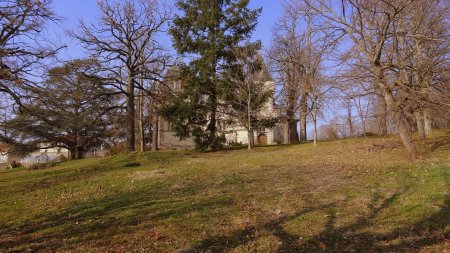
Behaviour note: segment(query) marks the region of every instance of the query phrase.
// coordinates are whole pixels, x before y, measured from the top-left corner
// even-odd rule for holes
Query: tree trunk
[[[145,132],[144,125],[144,101],[143,92],[141,91],[139,91],[138,102],[138,124],[139,144],[140,152],[144,152],[145,150],[145,137],[144,130]]]
[[[306,142],[307,140],[307,111],[308,107],[307,102],[307,93],[303,94],[302,95],[300,101],[300,142]]]
[[[414,44],[415,48],[414,53],[413,62],[416,69],[414,77],[415,84],[421,87],[420,92],[424,97],[423,98],[425,101],[429,99],[430,89],[429,87],[432,87],[431,81],[431,77],[430,72],[426,70],[426,67],[424,67],[424,60],[427,58],[423,55],[423,51],[422,42],[418,39],[414,38]],[[420,113],[421,118],[422,130],[419,127],[419,122],[417,122],[417,126],[419,131],[420,138],[423,139],[427,138],[432,137],[432,127],[430,113],[428,108],[422,106],[422,110]]]
[[[288,136],[289,142],[287,143],[295,143],[299,142],[299,137],[297,128],[296,109],[296,93],[295,89],[291,87],[288,94],[287,95],[287,101],[286,112],[288,131]]]
[[[354,133],[352,117],[352,108],[349,100],[348,108],[347,119],[348,125],[349,123],[350,137],[352,138],[354,137]]]
[[[364,117],[361,117],[363,128],[363,136],[366,137],[366,121]]]
[[[153,113],[152,118],[152,151],[157,151],[158,149],[158,145],[159,127],[159,118],[157,114],[155,113]]]
[[[394,117],[397,122],[399,133],[403,143],[406,149],[412,158],[415,158],[416,154],[416,149],[414,144],[412,140],[411,133],[406,123],[403,118],[399,112],[394,112]]]
[[[386,105],[389,109],[396,124],[398,128],[399,134],[403,143],[403,144],[411,158],[415,159],[416,155],[416,149],[414,144],[412,140],[411,132],[407,125],[406,119],[407,119],[402,110],[396,104],[395,98],[393,96],[389,88],[384,82],[384,78],[383,73],[379,65],[374,66],[376,72],[377,78],[378,87],[381,89],[384,99]]]
[[[379,97],[379,127],[380,133],[379,131],[380,136],[385,137],[388,135],[387,120],[387,105],[383,96],[381,94]]]
[[[247,127],[248,133],[248,150],[251,150],[252,149],[253,139],[253,135],[252,137],[253,133],[252,129],[251,118],[250,113],[248,113],[248,129]]]
[[[247,126],[248,134],[248,150],[251,150],[253,142],[252,144],[253,135],[251,119],[251,91],[250,82],[246,82],[248,83],[247,90],[248,88],[247,101],[247,120],[248,128]]]
[[[249,128],[248,130],[248,143],[247,147],[249,151],[250,150],[252,149],[252,132]]]
[[[425,133],[424,124],[423,111],[419,110],[418,110],[414,112],[415,120],[416,118],[416,123],[419,135],[419,139],[422,140],[426,138]]]
[[[384,89],[383,90],[386,104],[390,110],[395,121],[396,122],[401,140],[410,156],[414,159],[416,156],[416,149],[411,136],[411,132],[407,125],[406,118],[400,108],[396,108],[395,105],[395,101],[392,95],[388,90]]]
[[[290,119],[288,123],[289,139],[289,143],[298,143],[299,141],[299,137],[297,127],[297,123],[296,119]]]
[[[216,117],[217,109],[217,99],[215,95],[210,95],[211,110],[210,113],[210,119],[209,123],[207,127],[208,133],[208,150],[214,150],[217,148],[216,137],[217,126],[216,125],[217,121]]]
[[[72,148],[69,150],[70,154],[70,160],[75,160],[76,158],[76,148]]]
[[[313,115],[314,113],[313,122],[314,120],[313,132],[314,146],[317,146],[317,138],[318,140],[317,131],[317,106],[314,106],[314,111]]]
[[[432,125],[431,116],[428,108],[424,108],[423,111],[424,127],[425,137],[428,138],[432,137],[433,136],[432,129]]]
[[[317,146],[317,137],[318,139],[317,132],[317,124],[315,120],[314,122],[313,136],[314,140],[314,146]]]
[[[84,149],[81,145],[80,136],[76,136],[76,140],[75,138],[76,143],[76,147],[74,147],[74,159],[82,159],[84,154]]]
[[[292,107],[288,110],[287,117],[287,122],[288,136],[289,144],[294,143],[298,143],[299,141],[299,137],[297,127],[297,121],[295,117],[295,112]]]
[[[75,159],[82,159],[84,156],[84,148],[82,147],[78,147],[74,150],[76,151],[75,154]]]
[[[283,125],[283,144],[290,144],[289,131],[289,126],[287,120],[286,120]]]
[[[135,97],[134,92],[134,79],[133,79],[131,71],[130,70],[128,74],[129,74],[127,86],[127,102],[126,109],[127,107],[126,126],[126,150],[127,152],[131,152],[135,150],[135,105],[134,101]]]
[[[289,127],[287,121],[286,117],[285,119],[284,117],[281,122],[282,124],[281,123],[283,134],[283,144],[288,144],[290,143],[289,138]]]

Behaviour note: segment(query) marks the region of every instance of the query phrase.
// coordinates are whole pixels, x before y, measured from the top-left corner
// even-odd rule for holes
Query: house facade
[[[17,155],[14,151],[14,150],[13,146],[4,143],[0,143],[0,169],[7,168],[8,168],[10,164],[14,162],[18,162],[21,160],[21,156]]]
[[[28,166],[34,164],[53,162],[60,162],[66,160],[70,157],[70,152],[68,149],[60,147],[48,147],[47,148],[48,144],[43,143],[39,145],[39,149],[36,151],[31,153],[24,157],[20,159],[21,164]]]
[[[162,149],[191,149],[195,147],[194,138],[190,137],[190,138],[181,139],[180,137],[176,136],[176,134],[171,128],[170,122],[169,122],[162,117],[159,117],[158,138],[158,147]]]
[[[259,145],[269,145],[278,144],[282,143],[282,127],[277,123],[274,127],[270,128],[259,129],[255,129],[253,133],[253,138],[254,144]],[[226,143],[229,144],[235,143],[240,144],[248,144],[248,133],[247,129],[244,125],[240,124],[231,124],[225,126],[224,131],[226,139]],[[257,114],[259,119],[271,119],[280,117],[280,110],[274,101],[273,97],[268,100]],[[261,78],[260,82],[264,83],[265,89],[270,90],[275,90],[275,82],[267,75],[263,75],[263,78]]]
[[[159,117],[158,140],[159,147],[163,149],[190,149],[195,147],[194,139],[192,138],[180,139],[172,129],[170,123],[162,117]],[[236,144],[248,144],[248,132],[245,126],[232,120],[228,120],[230,116],[223,114],[218,116],[219,129],[225,136],[227,145]],[[283,142],[283,124],[278,124],[271,128],[254,130],[253,137],[254,144],[259,145],[266,145],[279,144]],[[257,114],[261,118],[280,118],[281,109],[275,104],[273,96],[265,104]],[[270,76],[265,64],[255,81],[264,83],[264,87],[267,89],[275,90],[275,83]],[[182,85],[180,81],[175,80],[164,84],[174,93],[182,91]],[[173,70],[169,72],[173,75],[175,71]],[[235,122],[233,123],[225,123],[227,122]]]

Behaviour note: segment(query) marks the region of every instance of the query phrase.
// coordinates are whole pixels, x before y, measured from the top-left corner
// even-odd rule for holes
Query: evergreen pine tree
[[[249,38],[257,23],[257,19],[262,9],[251,10],[248,6],[250,0],[179,0],[176,5],[182,13],[174,18],[173,25],[170,30],[174,45],[179,54],[190,57],[191,61],[183,68],[186,82],[182,94],[178,94],[177,98],[162,112],[171,122],[179,137],[195,136],[197,148],[204,149],[217,149],[223,140],[218,133],[218,113],[224,96],[231,91],[233,85],[223,73],[232,66],[235,61],[233,50]]]

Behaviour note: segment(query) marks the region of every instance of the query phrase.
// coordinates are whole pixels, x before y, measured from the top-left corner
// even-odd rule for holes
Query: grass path
[[[365,138],[324,142],[315,148],[311,144],[257,148],[252,151],[241,150],[212,153],[198,153],[190,151],[167,151],[83,160],[63,163],[56,167],[39,171],[17,170],[0,172],[0,252],[131,252],[276,252],[446,252],[450,252],[450,130],[438,132],[435,138],[422,144],[422,157],[414,162],[408,161],[399,141],[394,137],[385,139]]]

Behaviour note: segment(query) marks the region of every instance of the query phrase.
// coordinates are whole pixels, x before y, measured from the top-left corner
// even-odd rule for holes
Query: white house
[[[68,159],[70,157],[70,153],[68,149],[60,147],[48,147],[47,149],[48,144],[44,143],[43,143],[39,145],[40,149],[36,151],[29,154],[21,159],[20,160],[21,163],[25,165],[37,164],[37,163],[60,162],[60,161]]]
[[[181,139],[176,136],[175,132],[171,129],[170,122],[161,117],[159,118],[158,141],[158,147],[172,149],[189,149],[195,146],[193,138]],[[221,125],[221,130],[225,135],[227,145],[233,143],[248,144],[248,136],[247,129],[242,125],[237,123],[231,124],[226,124],[228,115],[219,115],[218,120]],[[254,142],[258,145],[269,145],[282,143],[283,139],[283,128],[281,124],[279,124],[274,127],[260,130],[254,132]],[[280,116],[280,109],[275,105],[273,97],[266,102],[266,103],[258,114],[262,118],[276,118]],[[274,90],[275,88],[275,83],[271,77],[266,66],[264,64],[262,70],[257,76],[256,81],[263,82],[266,88]],[[166,86],[175,93],[182,91],[182,86],[180,81],[172,81],[166,83]],[[172,76],[177,76],[173,74],[175,70],[171,71]]]

